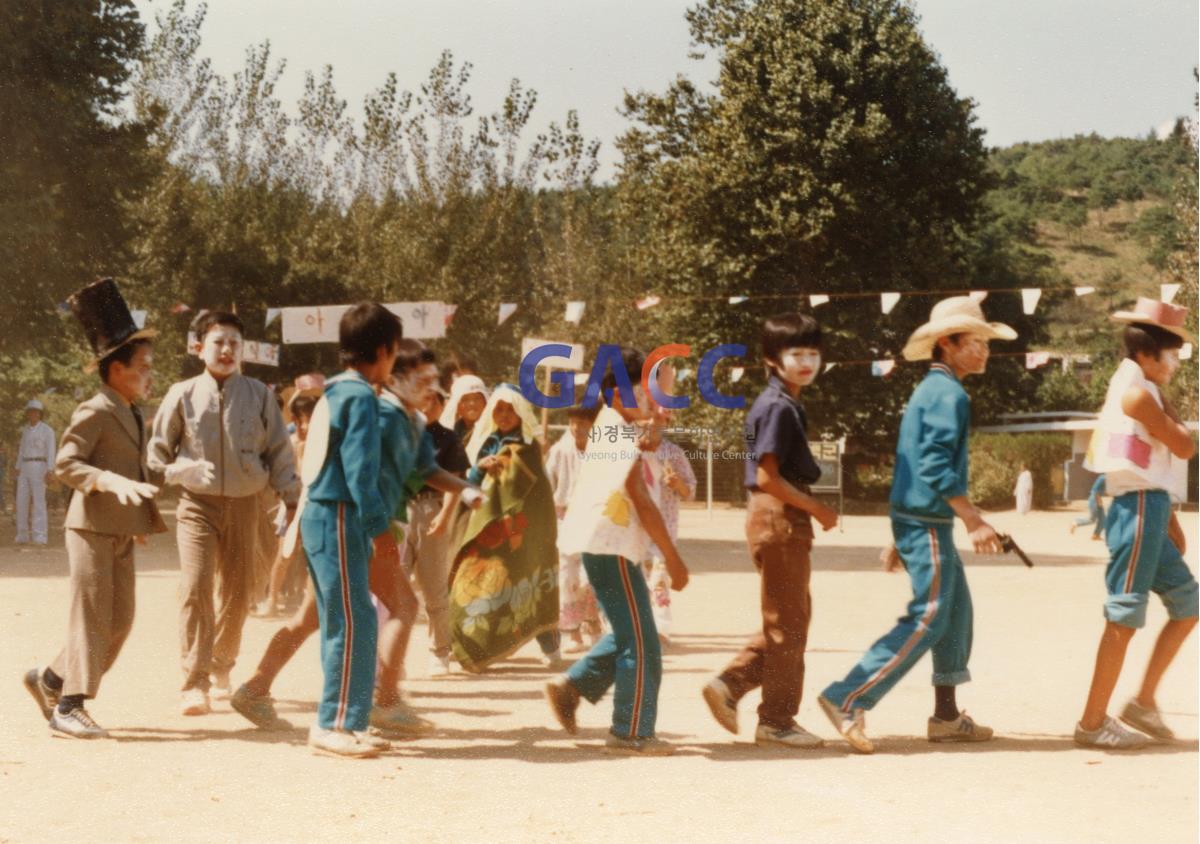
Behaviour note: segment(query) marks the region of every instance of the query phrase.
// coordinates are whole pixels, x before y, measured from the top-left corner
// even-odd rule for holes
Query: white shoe
[[[391,749],[391,743],[382,737],[374,734],[369,731],[356,731],[352,734],[362,743],[379,751],[386,751]]]
[[[222,701],[230,699],[232,695],[231,681],[229,673],[213,673],[211,676],[211,685],[209,691],[209,695],[212,700],[217,700]]]
[[[865,718],[863,709],[855,709],[849,713],[845,713],[835,704],[824,696],[819,696],[818,701],[821,708],[837,731],[842,735],[855,751],[864,754],[872,754],[874,750],[874,743],[865,735]]]
[[[794,724],[790,727],[781,729],[760,723],[756,729],[755,744],[759,746],[779,746],[796,749],[812,749],[822,747],[824,743],[822,739],[810,733],[798,725]]]
[[[361,741],[355,733],[344,730],[326,730],[314,724],[309,733],[308,743],[315,754],[347,758],[372,758],[378,756],[380,750]]]
[[[188,716],[196,716],[208,714],[211,710],[208,694],[204,690],[197,688],[190,688],[181,693],[181,714]]]
[[[431,653],[428,673],[430,678],[437,678],[450,676],[453,672],[449,655],[443,656],[439,656]]]
[[[1157,708],[1141,706],[1136,699],[1131,699],[1124,708],[1120,716],[1120,720],[1139,731],[1161,741],[1171,741],[1175,739],[1175,733],[1162,721],[1161,714]]]
[[[1148,745],[1149,739],[1140,733],[1126,729],[1121,723],[1107,715],[1104,721],[1098,729],[1091,731],[1084,730],[1081,725],[1077,724],[1074,734],[1074,741],[1077,746],[1109,750],[1130,750],[1139,749]]]
[[[728,687],[726,683],[718,677],[711,680],[702,688],[702,696],[710,711],[717,722],[730,733],[737,734],[738,730],[737,717],[737,703],[733,700]]]

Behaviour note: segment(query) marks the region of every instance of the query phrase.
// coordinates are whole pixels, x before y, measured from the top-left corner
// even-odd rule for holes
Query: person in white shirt
[[[1027,465],[1022,463],[1014,491],[1018,513],[1022,515],[1028,514],[1032,510],[1033,488],[1033,477]]]
[[[44,405],[35,398],[26,405],[27,427],[23,430],[17,458],[17,490],[16,513],[17,527],[16,544],[46,545],[48,540],[46,500],[46,485],[53,475],[53,469],[57,453],[55,434],[51,427],[43,421]]]

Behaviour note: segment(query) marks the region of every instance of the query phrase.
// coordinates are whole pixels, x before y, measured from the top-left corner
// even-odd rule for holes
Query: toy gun
[[[998,536],[1001,544],[1001,548],[1004,553],[1015,553],[1027,567],[1033,567],[1032,561],[1017,544],[1010,535],[1002,534]]]

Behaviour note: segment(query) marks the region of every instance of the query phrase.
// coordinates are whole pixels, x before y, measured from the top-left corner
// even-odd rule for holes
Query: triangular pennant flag
[[[1080,297],[1085,296],[1095,292],[1095,287],[1091,286],[1078,286],[1074,288],[1075,296]]]
[[[190,312],[191,308],[185,304],[181,303],[176,303],[171,309],[171,313],[176,315]]]
[[[989,296],[987,291],[976,290],[974,291],[970,291],[969,296],[971,299],[977,303],[981,303]]]
[[[823,372],[826,373],[836,366],[836,362],[828,362],[824,364]]]
[[[881,293],[881,306],[883,314],[889,314],[898,302],[902,294],[896,292]]]
[[[264,327],[269,327],[275,319],[279,317],[281,313],[281,308],[267,308]]]
[[[569,301],[566,306],[565,317],[565,321],[577,324],[581,321],[586,305],[585,301]]]
[[[1192,358],[1194,350],[1192,342],[1185,342],[1180,350],[1179,356],[1181,360],[1189,360]]]
[[[730,305],[734,305],[739,304],[747,300],[748,297],[744,296],[730,296],[728,300]]]
[[[1031,370],[1046,365],[1050,359],[1050,353],[1046,351],[1038,351],[1036,352],[1027,352],[1025,358],[1026,368]]]
[[[455,304],[445,304],[445,309],[443,314],[444,326],[448,328],[452,322],[458,306]]]
[[[636,306],[638,310],[645,310],[655,306],[661,302],[661,297],[652,294],[636,301]]]
[[[130,315],[136,327],[140,330],[144,328],[147,315],[147,310],[131,310]]]
[[[1161,286],[1161,300],[1168,304],[1172,303],[1181,286],[1179,283],[1163,283]]]
[[[734,383],[738,382],[743,376],[745,371],[745,367],[731,367],[730,373],[731,381]]]
[[[814,308],[824,304],[830,301],[830,296],[823,294],[813,294],[809,296],[810,306]]]
[[[676,380],[681,381],[691,376],[692,370],[689,368],[682,368],[677,372]]]
[[[513,303],[500,303],[498,313],[498,325],[504,323],[517,309],[517,304]]]
[[[1023,309],[1024,314],[1028,315],[1032,315],[1035,311],[1038,302],[1042,294],[1042,289],[1034,289],[1026,288],[1021,290]]]
[[[885,377],[892,372],[896,364],[895,360],[890,359],[886,360],[881,360],[873,361],[871,365],[872,375],[879,377]]]

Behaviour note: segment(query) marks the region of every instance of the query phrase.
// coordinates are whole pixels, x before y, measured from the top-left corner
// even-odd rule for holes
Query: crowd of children
[[[181,487],[175,528],[180,564],[181,713],[199,716],[220,696],[262,730],[291,728],[275,711],[270,686],[303,641],[318,632],[324,681],[308,742],[315,752],[353,758],[376,756],[392,739],[434,729],[405,703],[400,691],[407,648],[423,604],[429,629],[431,675],[483,670],[535,638],[550,666],[567,668],[544,687],[553,718],[572,734],[581,700],[596,704],[612,690],[611,754],[666,755],[675,748],[656,734],[663,645],[670,641],[671,593],[687,586],[689,571],[677,548],[679,503],[695,496],[696,478],[682,450],[662,435],[670,414],[652,398],[673,390],[674,370],[656,366],[657,391],[643,388],[643,353],[623,346],[621,366],[604,373],[599,407],[571,406],[565,435],[548,448],[531,405],[518,388],[502,382],[490,390],[466,358],[439,361],[381,304],[350,307],[339,324],[340,374],[301,376],[278,402],[268,386],[241,373],[242,324],[234,313],[204,312],[194,324],[205,371],[171,387],[149,425],[138,408],[150,393],[154,332],[138,329],[111,278],[81,290],[70,301],[95,355],[101,390],[79,406],[57,452],[55,474],[75,491],[65,526],[72,585],[66,644],[52,664],[26,673],[24,684],[56,734],[85,738],[106,736],[85,707],[119,652],[133,622],[133,549],[147,534],[167,530],[154,503],[163,483]],[[934,742],[987,742],[994,733],[959,709],[957,688],[968,681],[974,617],[966,576],[952,538],[958,518],[978,553],[998,553],[1001,539],[968,497],[969,378],[985,374],[991,340],[1013,340],[1012,328],[987,321],[977,300],[957,296],[937,303],[903,350],[908,361],[931,361],[899,421],[890,512],[894,545],[884,553],[889,568],[907,571],[913,595],[904,614],[843,677],[822,689],[818,705],[854,751],[872,753],[864,717],[929,650],[935,699],[926,734]],[[1112,318],[1123,326],[1124,359],[1112,378],[1088,461],[1113,499],[1104,526],[1110,552],[1104,625],[1090,691],[1074,737],[1079,745],[1122,750],[1173,737],[1154,700],[1158,682],[1197,621],[1197,583],[1182,559],[1186,541],[1170,503],[1171,460],[1191,458],[1196,446],[1162,391],[1178,367],[1184,309],[1144,299]],[[823,330],[810,315],[781,313],[762,324],[761,352],[768,383],[746,415],[746,542],[761,579],[761,629],[700,692],[718,724],[736,734],[738,701],[761,687],[755,742],[789,751],[817,747],[823,740],[796,723],[805,677],[814,523],[829,531],[839,516],[810,492],[821,471],[808,446],[811,424],[800,396],[822,371]],[[1131,635],[1144,624],[1148,593],[1158,593],[1171,616],[1155,646],[1141,690],[1115,720],[1106,713]],[[271,616],[298,602],[243,685],[230,688],[245,619],[258,599],[257,615]],[[588,436],[595,428],[632,429],[631,441]]]

